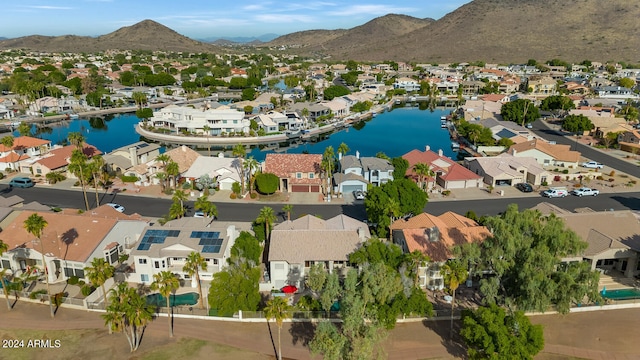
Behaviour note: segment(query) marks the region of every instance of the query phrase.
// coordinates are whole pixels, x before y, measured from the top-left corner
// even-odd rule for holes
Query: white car
[[[123,213],[125,210],[126,209],[122,206],[118,204],[114,203],[107,203],[106,205],[110,206],[111,207],[117,211],[121,213]]]
[[[582,167],[588,168],[601,169],[603,168],[603,164],[599,163],[595,161],[588,161],[590,162],[586,162],[582,163]]]
[[[357,190],[353,192],[355,200],[364,200],[365,198],[365,194],[364,192],[360,190]]]
[[[578,197],[587,196],[596,196],[599,194],[599,190],[589,188],[585,187],[580,187],[582,188],[574,189],[571,194],[578,196]]]

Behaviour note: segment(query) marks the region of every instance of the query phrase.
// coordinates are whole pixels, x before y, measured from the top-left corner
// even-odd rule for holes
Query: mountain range
[[[542,60],[559,59],[572,62],[590,61],[620,61],[640,63],[640,3],[626,0],[475,0],[438,19],[421,19],[405,15],[389,14],[350,29],[320,29],[297,32],[281,36],[265,43],[253,42],[252,46],[285,48],[290,52],[303,55],[326,56],[334,60],[380,61],[453,62],[478,61],[502,63],[522,63],[530,59]],[[222,53],[230,50],[216,45],[190,39],[152,20],[146,20],[139,23],[96,38],[69,35],[56,37],[30,36],[0,41],[0,49],[21,48],[51,52],[92,52],[110,49],[155,50]],[[226,45],[230,42],[217,42]]]

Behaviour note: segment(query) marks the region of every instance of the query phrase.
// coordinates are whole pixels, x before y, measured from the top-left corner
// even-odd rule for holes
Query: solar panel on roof
[[[178,237],[180,233],[180,230],[170,230],[168,234],[168,237]]]
[[[205,253],[217,253],[219,252],[221,248],[220,246],[212,245],[206,245],[205,247],[204,245],[202,252]]]
[[[137,250],[144,251],[149,250],[151,245],[150,243],[141,243],[137,248]]]

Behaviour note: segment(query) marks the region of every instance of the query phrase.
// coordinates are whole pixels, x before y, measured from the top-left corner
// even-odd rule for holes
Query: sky
[[[351,28],[365,23],[371,19],[391,13],[410,15],[414,17],[438,19],[472,0],[344,0],[340,1],[324,0],[276,0],[272,1],[238,0],[233,1],[219,0],[3,0],[2,19],[0,23],[0,37],[12,38],[33,35],[45,35],[49,36],[72,35],[97,36],[107,34],[125,26],[129,26],[146,19],[151,19],[191,38],[200,39],[223,37],[247,37],[274,34],[282,35],[302,30]]]

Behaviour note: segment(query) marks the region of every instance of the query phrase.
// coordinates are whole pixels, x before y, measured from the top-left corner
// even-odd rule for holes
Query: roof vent
[[[440,233],[438,228],[434,226],[435,227],[427,228],[424,231],[425,240],[426,239],[430,242],[438,242],[440,238]]]

